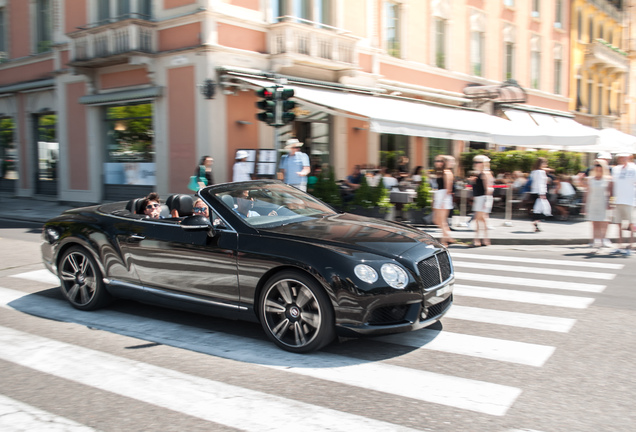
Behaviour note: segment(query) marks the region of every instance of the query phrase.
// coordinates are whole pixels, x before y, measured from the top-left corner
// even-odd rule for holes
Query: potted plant
[[[330,167],[327,171],[323,171],[318,178],[315,186],[313,195],[317,198],[333,207],[339,211],[342,209],[342,199],[339,186],[335,180],[335,176],[333,171]]]
[[[355,191],[351,206],[347,211],[355,214],[389,220],[393,220],[393,204],[390,203],[388,191],[384,187],[382,179],[377,187],[370,187],[364,175],[361,180],[360,187]]]
[[[428,224],[425,219],[430,213],[432,198],[431,188],[427,179],[423,178],[417,189],[415,198],[413,202],[404,205],[402,209],[402,220],[405,222],[420,225],[424,224],[424,225]]]

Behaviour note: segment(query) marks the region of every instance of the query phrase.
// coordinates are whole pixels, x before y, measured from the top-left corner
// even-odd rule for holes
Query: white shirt
[[[636,164],[631,162],[626,165],[618,165],[612,168],[613,186],[613,195],[615,198],[615,204],[628,205],[632,206],[634,205],[636,190]]]
[[[251,180],[250,173],[250,165],[246,162],[236,162],[233,167],[233,181],[236,182],[243,181],[247,181]]]
[[[389,190],[394,187],[399,185],[397,179],[391,176],[384,176],[382,179],[384,187]]]
[[[530,176],[532,180],[530,193],[533,194],[545,195],[547,192],[547,175],[545,170],[540,169],[532,171]]]

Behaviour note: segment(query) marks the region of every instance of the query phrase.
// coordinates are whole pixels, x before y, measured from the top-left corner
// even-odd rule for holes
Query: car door
[[[133,265],[145,289],[157,293],[176,293],[183,294],[222,305],[239,305],[239,296],[237,272],[237,234],[232,230],[216,230],[214,236],[210,236],[207,229],[189,229],[172,220],[152,220],[144,219],[133,222],[129,236],[124,243]]]

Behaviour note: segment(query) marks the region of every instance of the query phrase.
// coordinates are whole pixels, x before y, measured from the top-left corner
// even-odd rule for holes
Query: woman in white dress
[[[586,219],[592,222],[593,236],[593,247],[599,248],[605,245],[611,245],[610,241],[606,237],[609,220],[609,199],[611,195],[612,178],[606,161],[602,159],[596,159],[593,164],[593,168],[587,180],[587,191],[585,195],[585,205]]]

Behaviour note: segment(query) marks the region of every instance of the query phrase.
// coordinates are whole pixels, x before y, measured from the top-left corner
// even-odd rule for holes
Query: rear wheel
[[[104,306],[111,300],[111,296],[106,290],[103,281],[101,272],[94,259],[88,251],[78,246],[75,246],[68,249],[61,258],[58,268],[58,273],[61,283],[61,290],[65,297],[73,307],[82,310],[94,310]]]
[[[288,351],[299,353],[304,353],[317,350],[331,342],[334,338],[334,313],[328,297],[322,288],[310,277],[296,271],[287,271],[278,274],[269,279],[260,295],[259,304],[260,321],[269,338],[273,340],[278,346]]]

